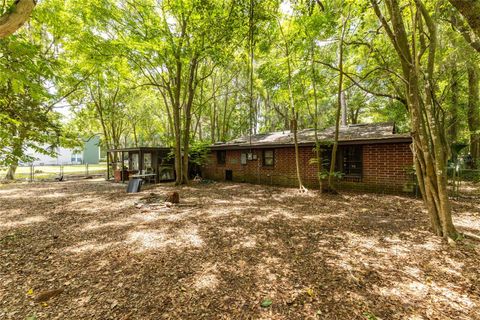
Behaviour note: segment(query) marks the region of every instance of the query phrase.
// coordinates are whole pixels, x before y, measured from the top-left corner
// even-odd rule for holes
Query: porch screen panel
[[[139,170],[139,155],[138,153],[135,153],[131,154],[131,170]]]
[[[146,172],[151,172],[153,171],[152,166],[152,154],[150,153],[145,153],[144,156],[144,165],[143,167]]]

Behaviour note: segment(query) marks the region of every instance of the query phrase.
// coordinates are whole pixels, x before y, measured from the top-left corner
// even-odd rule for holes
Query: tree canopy
[[[400,131],[413,133],[416,171],[437,234],[454,237],[455,232],[447,221],[450,211],[445,194],[445,170],[452,151],[447,146],[458,142],[467,143],[472,157],[478,162],[480,158],[480,123],[478,54],[480,50],[478,5],[467,1],[397,0],[273,1],[235,0],[104,0],[68,1],[52,0],[20,0],[3,4],[0,21],[0,133],[1,163],[14,166],[26,159],[23,150],[32,147],[48,152],[50,146],[76,143],[72,137],[99,135],[104,148],[163,145],[172,147],[175,154],[178,183],[188,183],[188,155],[192,147],[231,139],[239,136],[278,130],[313,128],[320,129],[346,122],[351,124],[380,121],[394,121]],[[66,120],[58,111],[68,109],[70,117]],[[30,21],[13,34],[31,15]]]

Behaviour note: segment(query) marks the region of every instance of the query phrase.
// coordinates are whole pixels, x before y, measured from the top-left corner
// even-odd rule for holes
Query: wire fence
[[[72,164],[58,165],[33,165],[19,166],[16,171],[15,178],[17,180],[33,182],[36,181],[51,181],[93,178],[106,178],[107,172],[107,166],[105,162],[98,164],[86,164],[76,165]],[[480,199],[480,169],[471,169],[448,167],[448,179],[450,192],[451,196],[458,198],[464,197]],[[6,176],[7,169],[5,167],[0,167],[0,179]]]
[[[455,197],[469,197],[480,198],[480,169],[475,169],[455,168],[449,167],[448,172],[449,184],[452,196]]]
[[[106,177],[107,171],[106,164],[89,164],[75,165],[71,164],[59,165],[35,165],[22,166],[18,167],[15,174],[15,179],[32,182],[37,181],[48,181],[91,178]],[[5,176],[8,168],[0,168],[0,175]]]

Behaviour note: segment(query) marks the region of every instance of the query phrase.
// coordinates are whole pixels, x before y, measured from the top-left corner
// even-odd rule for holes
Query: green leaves
[[[365,312],[363,313],[364,319],[369,320],[379,320],[373,313],[369,312]]]
[[[272,300],[267,298],[268,299],[264,299],[261,303],[262,304],[260,304],[262,308],[266,308],[270,307],[273,303],[273,301]]]
[[[23,28],[14,35],[0,41],[0,119],[2,124],[0,128],[0,165],[14,165],[21,161],[30,161],[31,159],[26,153],[28,148],[49,154],[53,152],[49,146],[54,147],[59,145],[59,138],[62,133],[59,114],[52,109],[58,91],[55,87],[60,76],[61,60],[55,51],[57,48],[54,40],[48,32],[48,21],[43,20],[41,26],[38,22],[39,17],[46,18],[41,12],[36,11],[29,28]]]
[[[0,109],[4,126],[0,130],[2,148],[10,148],[21,126],[28,127],[28,140],[43,142],[57,139],[62,130],[55,112],[46,108],[59,100],[61,105],[74,105],[76,118],[69,127],[70,133],[89,135],[103,133],[103,142],[153,145],[173,143],[174,128],[173,111],[180,108],[180,132],[193,131],[187,137],[192,141],[201,140],[205,141],[226,140],[248,134],[252,125],[255,132],[288,130],[290,121],[287,63],[284,44],[288,42],[291,67],[291,89],[300,129],[317,125],[323,128],[333,125],[336,86],[338,74],[336,68],[339,28],[346,13],[350,11],[345,49],[345,87],[350,122],[394,121],[402,131],[408,131],[409,124],[403,103],[376,94],[402,95],[404,85],[400,65],[368,0],[323,1],[323,9],[312,1],[292,1],[286,5],[273,0],[259,1],[223,1],[87,0],[83,1],[45,0],[38,3],[28,28],[0,42]],[[462,38],[450,25],[439,20],[439,44],[436,71],[439,101],[446,111],[446,121],[453,109],[448,100],[453,92],[460,92],[457,102],[461,109],[466,103],[467,88],[463,65],[478,62]],[[250,29],[254,39],[253,107],[250,107],[249,45],[248,41]],[[460,111],[457,120],[461,138],[467,139],[466,115]],[[102,100],[108,127],[103,129],[95,100]],[[458,90],[452,90],[451,66],[458,68]],[[189,80],[193,73],[191,109],[187,112]],[[14,113],[7,105],[23,106]],[[249,20],[251,3],[253,3],[253,21]],[[191,119],[190,129],[185,128],[187,118]],[[428,8],[433,8],[433,1],[425,1]],[[39,115],[33,112],[43,108]],[[279,32],[282,25],[284,37]]]

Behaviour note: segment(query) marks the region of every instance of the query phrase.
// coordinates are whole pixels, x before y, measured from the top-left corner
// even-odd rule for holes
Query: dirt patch
[[[297,194],[296,190],[244,184],[201,184],[178,188],[162,185],[134,194],[126,194],[123,186],[96,180],[0,185],[0,319],[23,319],[35,315],[37,319],[371,319],[375,316],[384,319],[480,319],[479,244],[467,239],[452,248],[431,235],[421,201],[405,197],[352,193],[337,195]],[[455,223],[461,228],[480,235],[480,200],[475,198],[454,201]],[[153,194],[163,195],[173,191],[179,192],[181,204],[169,206],[148,206],[148,211],[134,207]]]

